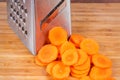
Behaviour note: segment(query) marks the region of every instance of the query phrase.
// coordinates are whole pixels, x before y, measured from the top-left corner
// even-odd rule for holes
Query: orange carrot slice
[[[82,74],[83,75],[76,74],[71,72],[71,76],[75,77],[76,78],[81,78],[88,75],[88,73]]]
[[[37,64],[39,66],[46,66],[47,64],[46,63],[42,63],[36,56],[35,59],[35,64]]]
[[[61,27],[56,27],[52,28],[49,32],[48,39],[49,37],[50,42],[54,45],[59,46],[66,41],[67,41],[67,31]]]
[[[91,79],[96,80],[105,80],[111,76],[112,72],[111,68],[104,68],[92,67],[91,72],[90,70],[90,75]]]
[[[48,72],[48,74],[52,75],[52,68],[56,65],[57,61],[52,61],[54,62],[49,63],[46,68],[46,72]]]
[[[107,57],[101,54],[97,54],[93,56],[92,59],[93,64],[98,67],[103,68],[108,68],[112,66],[112,61]]]
[[[65,51],[69,49],[75,49],[75,46],[71,43],[67,41],[66,41],[61,45],[60,50],[60,51],[61,56],[64,52]]]
[[[90,66],[88,69],[84,70],[77,70],[71,67],[71,72],[77,74],[81,75],[89,72],[90,68]]]
[[[79,80],[90,80],[92,79],[88,76],[84,76]]]
[[[57,59],[58,55],[58,49],[54,46],[50,44],[43,46],[38,53],[38,55],[37,55],[39,60],[44,63],[49,63]]]
[[[99,46],[98,43],[91,39],[85,39],[81,42],[80,47],[81,49],[88,53],[88,55],[92,55],[97,54],[99,50]]]
[[[111,77],[110,77],[105,80],[117,80],[115,78]]]
[[[84,38],[84,37],[78,34],[72,34],[70,37],[69,41],[73,43],[75,46],[79,48],[79,46],[81,42]]]
[[[72,67],[78,70],[84,70],[88,69],[91,65],[90,64],[90,59],[88,58],[86,62],[84,64],[76,66],[76,65]]]
[[[52,73],[53,77],[59,79],[63,79],[68,77],[70,73],[70,67],[69,66],[65,66],[62,62],[58,62],[52,69]]]
[[[80,65],[84,63],[86,60],[87,62],[88,57],[87,53],[86,53],[81,49],[77,49],[77,50],[79,57],[78,62],[74,65]]]
[[[73,65],[76,63],[77,63],[78,59],[78,54],[76,50],[74,49],[69,49],[65,51],[62,55],[62,62],[66,65],[70,65],[68,66]]]

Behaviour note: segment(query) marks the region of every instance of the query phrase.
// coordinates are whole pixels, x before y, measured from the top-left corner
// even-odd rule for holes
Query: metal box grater
[[[71,34],[71,25],[70,4],[70,0],[7,0],[8,19],[8,22],[10,26],[13,30],[19,37],[25,45],[32,53],[33,55],[37,55],[36,54],[40,48],[44,45],[47,39],[46,35],[47,37],[48,32],[52,27],[57,26],[61,26],[67,30],[69,35]]]

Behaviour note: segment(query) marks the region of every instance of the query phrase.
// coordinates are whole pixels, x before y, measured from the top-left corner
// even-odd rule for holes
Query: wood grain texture
[[[113,64],[113,76],[117,79],[115,80],[120,80],[120,62],[119,64],[120,58],[120,2],[119,4],[115,4],[111,3],[112,4],[108,4],[102,3],[104,4],[92,3],[93,4],[87,3],[72,3],[72,32],[81,34],[89,38],[92,38],[96,40],[100,45],[100,53],[105,55],[109,57],[112,60]],[[8,25],[7,20],[6,3],[2,2],[1,4],[0,2],[0,80],[52,80],[45,71],[45,68],[41,67],[38,67],[38,66],[34,64],[34,56],[30,54],[30,53],[22,43],[16,35],[10,28]],[[69,79],[71,80],[75,80],[77,79],[71,78]]]

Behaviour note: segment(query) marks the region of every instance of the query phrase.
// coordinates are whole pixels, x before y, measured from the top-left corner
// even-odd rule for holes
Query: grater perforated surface
[[[35,49],[33,48],[35,48],[34,43],[35,43],[34,38],[35,40],[34,36],[35,34],[34,32],[35,28],[34,30],[35,26],[34,28],[35,24],[35,22],[34,11],[35,13],[34,8],[34,0],[8,0],[7,2],[8,6],[7,4],[8,8],[8,21],[10,26],[19,37],[29,50],[33,53],[35,53]]]

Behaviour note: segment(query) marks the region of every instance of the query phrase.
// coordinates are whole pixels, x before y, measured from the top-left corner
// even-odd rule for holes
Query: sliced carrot
[[[97,54],[93,56],[92,59],[93,64],[98,67],[103,68],[108,68],[112,66],[112,61],[107,57],[101,54]]]
[[[71,72],[71,76],[75,77],[76,78],[81,78],[88,75],[88,73],[82,74],[83,75],[76,74]]]
[[[88,57],[89,57],[91,65],[92,63],[92,56],[89,55]]]
[[[84,76],[79,80],[90,80],[92,79],[88,76]]]
[[[69,49],[75,49],[75,46],[71,43],[67,41],[66,41],[61,45],[60,50],[60,51],[61,56],[64,52],[65,51]]]
[[[111,68],[99,68],[94,66],[93,68],[92,66],[92,68],[89,75],[90,75],[90,77],[94,80],[105,80],[111,76],[112,72]]]
[[[74,69],[72,66],[71,68],[71,72],[77,74],[81,75],[89,72],[90,68],[90,66],[88,69],[84,70],[80,70]]]
[[[56,27],[52,28],[49,32],[48,39],[49,37],[50,42],[54,45],[59,46],[66,41],[67,41],[67,31],[61,27]]]
[[[81,42],[84,38],[84,37],[78,34],[72,34],[70,37],[69,41],[73,43],[78,49]]]
[[[86,53],[81,49],[77,49],[77,50],[79,57],[78,62],[74,65],[80,65],[84,63],[86,60],[87,62],[88,57],[87,53]]]
[[[89,57],[85,63],[81,65],[77,65],[77,66],[75,65],[72,67],[78,70],[84,70],[88,69],[91,65],[90,64],[90,60]]]
[[[52,68],[56,65],[57,61],[52,61],[54,62],[49,63],[46,68],[46,72],[48,72],[48,74],[52,75]]]
[[[88,55],[92,55],[97,54],[99,50],[99,46],[97,42],[91,39],[85,39],[81,42],[80,47],[81,49],[88,53]]]
[[[70,73],[70,67],[69,66],[65,66],[62,62],[58,62],[52,69],[52,73],[53,77],[59,79],[63,79],[68,77]]]
[[[35,59],[35,64],[37,64],[39,66],[46,66],[47,64],[46,63],[42,63],[36,56]]]
[[[58,55],[58,49],[54,46],[50,44],[46,44],[48,45],[43,46],[38,53],[38,55],[37,55],[39,60],[44,63],[49,63],[57,59]]]
[[[68,66],[73,65],[76,63],[77,63],[78,59],[78,54],[76,50],[74,49],[69,49],[65,51],[62,55],[62,62],[66,65],[70,65]]]

